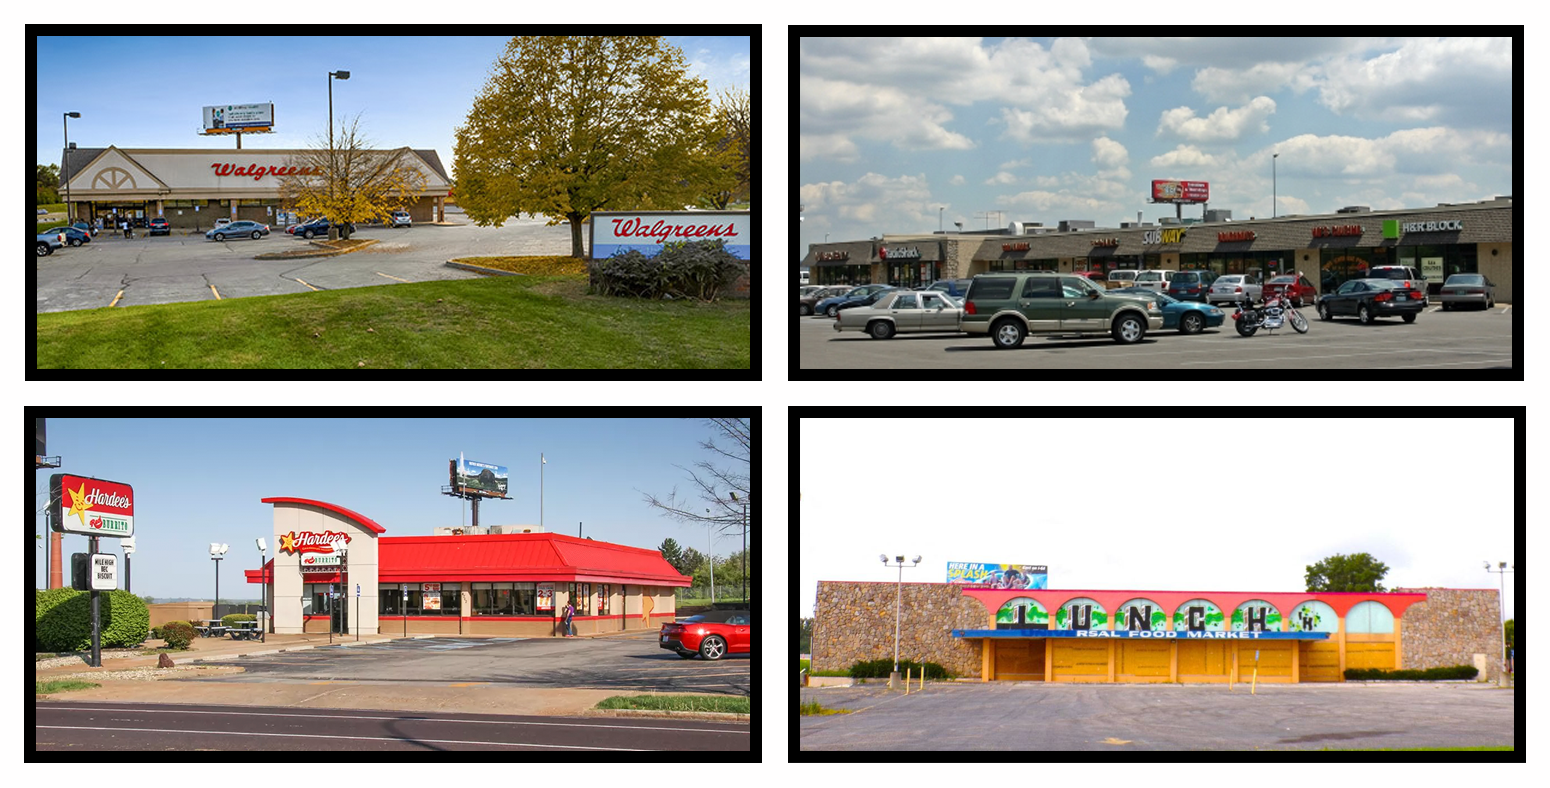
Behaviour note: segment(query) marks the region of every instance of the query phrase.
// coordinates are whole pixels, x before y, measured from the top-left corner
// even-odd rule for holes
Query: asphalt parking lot
[[[202,234],[146,237],[144,228],[136,229],[136,238],[129,240],[107,233],[82,246],[59,249],[47,257],[35,258],[37,312],[49,312],[105,307],[122,306],[223,299],[435,280],[475,278],[479,275],[443,266],[449,258],[468,256],[570,254],[569,226],[546,227],[543,218],[514,218],[500,228],[475,226],[461,213],[447,211],[448,225],[417,224],[409,229],[361,226],[354,237],[380,240],[378,244],[361,251],[333,257],[255,261],[254,255],[306,248],[306,242],[271,224],[271,235],[260,239],[206,240]]]
[[[1188,336],[1171,331],[1150,332],[1138,345],[1121,345],[1106,336],[1082,339],[1029,337],[1020,348],[998,351],[984,335],[952,334],[904,334],[888,340],[875,340],[860,332],[835,332],[830,318],[795,317],[800,369],[910,368],[917,370],[964,369],[1148,369],[1219,370],[1308,368],[1361,370],[1384,369],[1448,370],[1513,367],[1513,308],[1501,305],[1486,311],[1442,311],[1436,303],[1409,325],[1394,317],[1363,326],[1353,319],[1319,320],[1311,307],[1302,310],[1312,326],[1305,336],[1288,329],[1241,338],[1233,327],[1230,311],[1223,327]]]
[[[1233,693],[1224,685],[1108,685],[999,683],[928,684],[924,692],[907,695],[879,684],[852,688],[812,688],[800,690],[802,702],[815,700],[826,708],[852,709],[854,713],[800,717],[800,750],[1006,750],[1010,751],[1121,750],[1264,750],[1514,746],[1514,691],[1477,684],[1425,684],[1405,686],[1370,684],[1266,684],[1250,695],[1248,685],[1239,684]]]
[[[219,661],[211,664],[242,666],[244,673],[190,681],[239,682],[300,682],[339,681],[447,684],[482,683],[505,686],[667,692],[678,691],[749,696],[750,657],[736,654],[714,662],[697,658],[686,660],[658,646],[656,631],[599,638],[482,638],[447,636],[424,639],[408,639],[368,645],[324,646],[305,650]]]

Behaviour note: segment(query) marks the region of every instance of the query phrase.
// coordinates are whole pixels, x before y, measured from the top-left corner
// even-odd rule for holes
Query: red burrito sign
[[[55,474],[50,477],[50,506],[52,531],[92,536],[122,538],[133,536],[133,489],[129,484],[67,474]]]

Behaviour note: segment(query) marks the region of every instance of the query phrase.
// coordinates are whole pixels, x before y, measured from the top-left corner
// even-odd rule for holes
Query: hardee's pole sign
[[[122,538],[133,536],[133,489],[129,484],[67,474],[55,474],[50,477],[50,497],[51,529],[56,532],[80,534],[90,536]]]

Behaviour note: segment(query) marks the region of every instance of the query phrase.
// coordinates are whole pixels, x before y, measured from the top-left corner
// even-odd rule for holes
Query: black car
[[[317,236],[327,236],[331,225],[330,220],[326,218],[320,218],[296,227],[293,234],[308,240]],[[355,226],[351,223],[350,228],[351,233],[355,231]]]
[[[168,220],[163,217],[155,217],[150,220],[149,229],[149,235],[170,235],[170,226]]]
[[[1352,279],[1342,284],[1334,293],[1322,296],[1318,302],[1318,312],[1321,319],[1327,321],[1336,316],[1355,316],[1364,324],[1370,324],[1374,318],[1400,316],[1406,323],[1413,323],[1423,308],[1425,295],[1419,288],[1403,286],[1407,283],[1388,279],[1369,279]]]

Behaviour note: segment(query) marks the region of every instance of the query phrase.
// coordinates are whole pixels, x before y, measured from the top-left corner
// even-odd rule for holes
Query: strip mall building
[[[77,219],[91,220],[115,216],[142,219],[165,217],[174,229],[210,229],[216,218],[254,221],[274,225],[283,208],[279,194],[280,174],[295,174],[294,157],[308,152],[299,150],[203,149],[123,149],[112,147],[65,150],[60,195],[74,205],[73,214]],[[406,207],[415,222],[442,221],[445,199],[450,190],[449,179],[435,150],[401,149],[402,161],[422,172],[424,186]]]
[[[813,244],[802,264],[810,267],[812,284],[886,283],[914,287],[941,279],[966,278],[986,272],[1032,270],[1071,272],[1134,269],[1212,270],[1218,274],[1255,274],[1263,280],[1274,275],[1302,272],[1321,293],[1332,293],[1340,284],[1382,265],[1407,265],[1422,273],[1434,295],[1448,274],[1483,273],[1495,284],[1495,300],[1510,303],[1514,298],[1515,206],[1512,197],[1499,197],[1491,201],[1413,209],[1374,211],[1360,206],[1333,214],[1187,224],[1127,225],[1119,229],[1094,228],[1092,222],[1061,222],[1057,229],[1014,223],[1015,232],[886,236],[868,241]]]
[[[1476,654],[1486,657],[1487,674],[1495,678],[1501,647],[1496,590],[1410,589],[1395,593],[1337,593],[1012,590],[969,588],[954,584],[893,583],[820,583],[813,635],[813,670],[843,670],[855,662],[893,656],[895,593],[902,593],[899,658],[936,662],[957,675],[990,680],[1070,682],[1207,683],[1249,680],[1256,667],[1259,682],[1342,681],[1346,668],[1420,668],[1476,664]]]
[[[275,497],[261,500],[274,506],[274,558],[260,570],[247,570],[247,582],[263,585],[273,614],[272,631],[280,634],[339,632],[537,636],[561,635],[559,620],[568,601],[576,606],[574,625],[578,634],[654,628],[675,618],[675,588],[691,585],[657,551],[549,533],[523,533],[458,536],[384,537],[385,529],[370,518],[334,504],[303,498]],[[347,545],[343,556],[330,547],[337,540]]]

